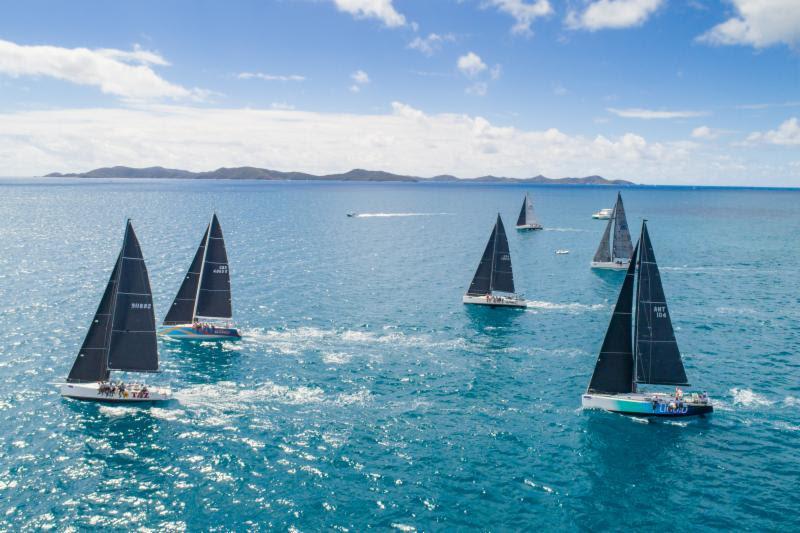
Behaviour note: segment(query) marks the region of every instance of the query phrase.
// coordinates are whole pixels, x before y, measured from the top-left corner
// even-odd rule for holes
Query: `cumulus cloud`
[[[737,15],[717,25],[698,37],[698,41],[716,45],[749,45],[757,48],[761,48],[782,43],[791,46],[800,45],[800,6],[796,0],[729,0],[736,11]]]
[[[609,112],[624,118],[632,118],[649,120],[656,119],[665,119],[688,118],[705,116],[709,114],[707,111],[696,111],[654,110],[639,108],[629,108],[625,109],[611,108],[607,108]]]
[[[119,164],[139,167],[157,165],[194,170],[247,165],[322,173],[360,168],[372,168],[413,175],[454,174],[465,177],[493,174],[524,177],[542,173],[552,176],[602,174],[607,176],[663,181],[691,174],[689,165],[706,159],[692,156],[695,146],[686,142],[654,143],[633,132],[618,137],[570,135],[557,129],[525,130],[493,124],[483,117],[460,114],[428,114],[407,104],[395,102],[388,113],[364,114],[327,113],[285,109],[217,108],[170,105],[155,105],[132,108],[109,108],[27,111],[0,113],[0,157],[6,175],[29,175],[57,171],[74,171]]]
[[[755,132],[750,134],[747,139],[747,143],[762,143],[786,146],[800,146],[800,124],[795,116],[783,122],[776,130],[771,130],[764,132]]]
[[[339,10],[350,14],[357,18],[373,18],[382,21],[385,26],[390,27],[400,27],[406,25],[406,18],[396,10],[393,5],[392,0],[332,0]]]
[[[358,70],[354,72],[350,76],[354,83],[350,88],[350,92],[360,92],[362,86],[367,84],[371,81],[368,75],[364,70]]]
[[[256,72],[242,72],[237,75],[237,78],[247,80],[254,79],[258,79],[266,81],[305,81],[307,77],[300,75],[293,74],[291,75],[279,75]]]
[[[707,126],[699,126],[701,127],[694,128],[691,133],[691,137],[693,138],[705,140],[713,140],[719,137],[719,132]]]
[[[566,19],[567,26],[573,29],[584,29],[592,31],[604,29],[615,29],[632,27],[641,25],[663,4],[663,0],[597,0],[592,2],[581,11],[570,10]]]
[[[455,35],[447,33],[443,35],[435,33],[431,33],[426,37],[417,36],[408,44],[408,48],[417,50],[426,55],[430,56],[440,49],[443,43],[455,41]]]
[[[479,56],[473,52],[470,52],[459,57],[457,61],[457,67],[463,74],[469,77],[474,77],[487,69],[487,66]]]
[[[552,8],[548,0],[534,0],[529,3],[523,0],[487,0],[486,5],[495,7],[500,11],[509,15],[516,21],[512,28],[512,34],[532,35],[531,26],[536,18],[543,17],[549,15],[553,12]]]
[[[107,49],[67,48],[43,45],[21,45],[0,39],[0,73],[13,77],[34,76],[49,77],[81,85],[98,87],[102,92],[130,100],[149,100],[162,99],[185,100],[203,100],[211,93],[200,89],[191,89],[166,81],[153,70],[152,66],[168,66],[168,62],[159,54],[136,47],[130,51]]]

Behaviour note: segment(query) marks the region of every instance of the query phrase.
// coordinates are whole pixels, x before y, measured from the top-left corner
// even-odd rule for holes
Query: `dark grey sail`
[[[75,361],[67,378],[67,382],[94,382],[107,380],[109,376],[107,365],[107,356],[110,338],[110,329],[113,303],[121,257],[121,253],[114,267],[97,310]]]
[[[634,252],[605,336],[588,389],[589,392],[610,393],[628,393],[633,392],[633,355],[632,332],[633,293],[635,273],[637,247]]]
[[[614,226],[614,230],[612,250],[612,258],[628,260],[631,256],[633,249],[630,233],[622,200],[620,192],[618,196],[613,215]]]
[[[636,383],[666,385],[689,385],[669,314],[659,272],[645,221],[643,223],[639,246],[637,308],[635,336]]]
[[[593,261],[599,263],[607,263],[612,261],[610,246],[610,241],[611,229],[613,221],[613,215],[609,220],[604,231],[600,244],[594,256]]]
[[[232,318],[232,311],[230,281],[228,262],[223,235],[217,216],[213,214],[200,277],[200,282],[194,314],[195,317],[210,318]]]
[[[144,372],[154,372],[158,370],[158,357],[155,322],[151,290],[147,270],[138,240],[129,220],[127,225],[119,265],[119,269],[112,312],[112,325],[108,356],[108,369],[113,370]]]
[[[507,238],[503,224],[499,214],[497,220],[469,288],[467,294],[473,296],[482,296],[490,293],[495,290],[513,293],[514,289],[513,275]]]
[[[164,325],[171,325],[188,324],[192,323],[200,276],[202,267],[209,227],[207,228],[183,282],[167,315],[164,321]]]
[[[515,292],[512,268],[510,256],[510,251],[504,226],[499,214],[498,215],[496,225],[495,251],[492,272],[492,281],[491,290],[511,293]]]
[[[522,226],[527,224],[528,198],[527,194],[526,194],[516,225],[518,226]]]

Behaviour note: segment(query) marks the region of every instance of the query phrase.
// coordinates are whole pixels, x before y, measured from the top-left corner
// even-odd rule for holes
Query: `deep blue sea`
[[[588,383],[624,273],[593,273],[588,267],[605,225],[590,214],[613,204],[617,188],[472,185],[0,179],[0,529],[203,530],[495,530],[800,530],[800,191],[637,188],[621,190],[634,236],[646,216],[690,382],[713,397],[717,410],[710,418],[687,421],[647,421],[580,409],[580,397]],[[219,215],[229,252],[235,317],[246,335],[240,343],[195,345],[161,342],[162,372],[147,381],[172,386],[177,399],[159,407],[106,406],[62,399],[53,385],[67,374],[102,294],[120,246],[126,218],[131,216],[149,269],[158,319],[164,318],[214,209]],[[507,226],[517,289],[535,302],[526,311],[471,309],[461,303],[499,210]],[[512,227],[527,189],[545,231],[518,235]]]

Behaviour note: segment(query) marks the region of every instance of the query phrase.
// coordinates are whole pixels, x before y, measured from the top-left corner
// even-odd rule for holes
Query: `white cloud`
[[[406,18],[396,10],[393,5],[392,0],[332,0],[339,10],[350,14],[358,18],[372,18],[380,20],[388,27],[400,27],[406,25]]]
[[[738,109],[753,110],[761,110],[770,108],[793,107],[800,107],[800,101],[785,101],[787,102],[767,103],[751,104],[737,105],[736,108]]]
[[[351,74],[351,79],[356,83],[361,85],[370,83],[370,79],[367,73],[362,70],[358,70]]]
[[[714,130],[707,126],[699,126],[701,127],[694,128],[691,133],[691,137],[694,138],[706,140],[712,140],[716,139],[719,135],[718,131]]]
[[[747,143],[763,143],[787,146],[800,146],[800,124],[795,116],[783,122],[776,130],[771,130],[764,132],[755,132],[750,134],[747,139]]]
[[[278,110],[294,110],[295,106],[294,105],[283,102],[273,102],[270,106],[271,109]]]
[[[641,25],[663,4],[663,0],[596,0],[588,5],[581,13],[571,9],[566,18],[567,26],[573,29],[584,29],[592,31],[603,29],[611,29],[626,28]]]
[[[553,11],[548,0],[533,0],[530,4],[522,0],[487,0],[486,5],[492,6],[514,18],[515,23],[512,29],[512,33],[526,35],[532,35],[531,26],[536,18],[543,17],[551,14]]]
[[[654,110],[635,108],[620,109],[616,108],[608,108],[607,110],[616,115],[625,118],[633,118],[649,120],[652,119],[665,119],[688,118],[706,116],[710,113],[706,111],[676,111]]]
[[[488,84],[485,82],[476,82],[465,89],[465,93],[477,96],[485,96],[488,91]]]
[[[791,46],[800,45],[800,5],[797,0],[729,0],[737,12],[737,16],[731,18],[715,26],[705,33],[698,37],[699,41],[716,45],[750,45],[757,48],[761,48],[782,43]]]
[[[120,164],[139,167],[157,165],[203,171],[224,166],[251,166],[324,173],[364,167],[422,176],[450,173],[465,177],[490,174],[524,177],[541,173],[552,176],[599,174],[607,176],[673,183],[681,178],[712,177],[692,166],[708,161],[695,155],[696,146],[685,142],[651,142],[632,132],[618,137],[570,135],[557,129],[527,130],[494,125],[482,117],[459,114],[429,114],[397,101],[389,113],[365,114],[326,113],[291,110],[213,108],[172,105],[141,106],[137,108],[106,108],[32,111],[0,113],[0,157],[5,175],[29,175],[57,171],[75,171]]]
[[[254,79],[258,79],[266,81],[305,81],[307,77],[295,74],[289,75],[278,75],[255,72],[242,72],[237,75],[237,78],[247,80]]]
[[[459,57],[457,61],[457,67],[463,74],[469,77],[474,77],[487,69],[487,66],[478,55],[473,52],[468,53]]]
[[[137,46],[131,51],[108,49],[66,48],[42,45],[21,45],[0,39],[0,73],[13,77],[32,76],[50,77],[81,85],[98,87],[102,92],[130,100],[172,99],[177,100],[203,100],[211,93],[198,89],[190,89],[168,82],[153,71],[151,65],[165,66],[170,64],[157,53],[144,50]]]
[[[451,42],[455,41],[455,36],[452,34],[446,34],[442,35],[434,33],[430,33],[427,37],[420,37],[418,36],[408,44],[408,48],[417,50],[426,55],[430,56],[440,49],[442,44],[446,42]]]

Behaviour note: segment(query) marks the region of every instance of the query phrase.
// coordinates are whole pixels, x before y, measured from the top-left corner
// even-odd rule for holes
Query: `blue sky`
[[[225,166],[253,165],[284,170],[335,172],[359,166],[413,174],[554,176],[598,174],[642,182],[800,186],[800,4],[795,0],[292,0],[174,2],[4,2],[0,28],[0,175],[33,175],[56,170],[77,171],[107,165],[158,165],[203,170]]]

